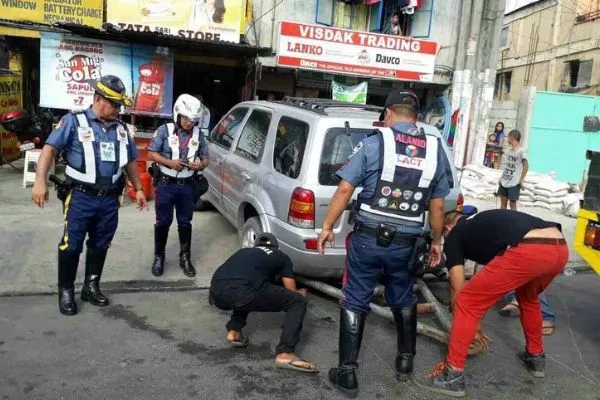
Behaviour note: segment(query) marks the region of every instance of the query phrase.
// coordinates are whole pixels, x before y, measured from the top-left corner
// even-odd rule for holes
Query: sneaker
[[[517,355],[518,359],[533,376],[539,378],[543,378],[545,375],[545,354],[537,355],[530,355],[527,351],[523,351]]]
[[[444,362],[440,362],[431,372],[426,375],[423,380],[415,380],[415,384],[420,387],[429,391],[454,397],[463,397],[466,395],[465,390],[465,382],[464,371],[455,371]]]

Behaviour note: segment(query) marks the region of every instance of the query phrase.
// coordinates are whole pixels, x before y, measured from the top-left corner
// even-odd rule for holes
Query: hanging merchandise
[[[365,81],[356,85],[352,86],[348,86],[337,83],[335,80],[332,80],[331,88],[332,92],[332,99],[334,100],[359,104],[366,104],[367,96],[368,83]]]

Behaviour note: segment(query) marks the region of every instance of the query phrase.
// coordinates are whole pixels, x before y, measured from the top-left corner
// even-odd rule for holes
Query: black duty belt
[[[122,194],[122,189],[120,188],[103,189],[99,189],[88,186],[81,184],[71,184],[71,189],[75,191],[81,192],[92,196],[103,197],[109,196],[118,195]]]
[[[185,178],[176,178],[168,176],[164,174],[161,174],[159,178],[159,182],[165,183],[168,184],[175,184],[180,185],[191,184],[193,181],[193,177]]]
[[[392,238],[392,243],[399,244],[414,244],[418,237],[418,235],[401,234],[396,232],[393,239]],[[375,227],[371,227],[364,224],[360,222],[356,222],[354,226],[353,232],[362,233],[375,237],[377,237],[378,229]]]
[[[560,239],[556,238],[552,238],[530,237],[526,237],[528,238],[523,238],[520,243],[523,244],[530,244],[553,245],[566,245],[566,240],[563,238]]]

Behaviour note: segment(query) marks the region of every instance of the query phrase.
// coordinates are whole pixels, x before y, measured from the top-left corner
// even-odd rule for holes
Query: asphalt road
[[[86,305],[76,317],[63,317],[57,312],[56,296],[27,296],[2,298],[0,306],[0,399],[197,399],[290,400],[321,399],[334,400],[343,398],[327,385],[326,370],[337,362],[338,305],[330,299],[309,295],[310,304],[298,354],[316,362],[322,373],[314,375],[278,370],[273,365],[274,352],[283,319],[283,314],[251,315],[247,329],[252,345],[246,350],[228,348],[224,341],[226,314],[208,305],[206,291],[196,290],[184,292],[112,294],[113,305],[103,309]],[[545,379],[536,379],[528,375],[515,360],[514,354],[524,346],[518,319],[503,319],[492,310],[485,319],[484,327],[495,342],[489,352],[470,359],[467,366],[468,397],[475,399],[600,399],[600,314],[596,311],[600,300],[600,277],[590,273],[580,273],[571,277],[560,276],[548,292],[550,301],[559,316],[556,334],[546,340],[547,372]],[[397,383],[394,378],[395,331],[392,324],[372,315],[368,320],[360,360],[361,399],[438,399],[413,385]],[[444,347],[419,336],[417,370],[420,375],[444,357]],[[444,296],[446,287],[439,285],[438,289]]]

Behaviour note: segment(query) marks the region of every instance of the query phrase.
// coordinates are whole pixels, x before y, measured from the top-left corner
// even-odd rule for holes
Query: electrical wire
[[[261,20],[261,19],[272,11],[274,11],[278,6],[282,4],[285,0],[279,0],[277,3],[268,10],[258,17],[254,19],[254,20],[251,25],[247,28],[244,35],[246,35],[250,29],[252,29],[259,20]]]

